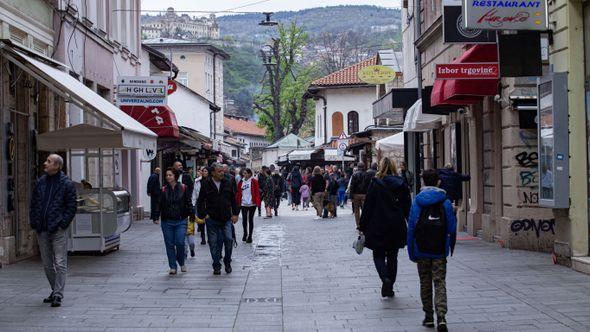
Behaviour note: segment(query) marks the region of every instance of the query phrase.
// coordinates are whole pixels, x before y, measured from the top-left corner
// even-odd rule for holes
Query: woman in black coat
[[[398,250],[406,246],[407,228],[406,219],[408,218],[411,205],[410,191],[404,179],[399,176],[395,165],[389,158],[384,158],[380,164],[379,171],[370,184],[362,211],[359,228],[365,237],[365,246],[373,251],[374,264],[382,281],[382,288],[381,293],[383,297],[394,297],[393,285],[396,279],[397,271],[397,260]]]

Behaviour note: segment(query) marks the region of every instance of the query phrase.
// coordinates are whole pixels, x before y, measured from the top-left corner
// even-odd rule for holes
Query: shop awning
[[[294,150],[287,155],[288,159],[291,161],[308,161],[312,159],[312,154],[316,152],[318,150],[316,149],[305,149],[303,150]]]
[[[439,128],[442,123],[442,115],[424,114],[422,112],[422,100],[420,99],[407,111],[403,129],[404,132],[420,132],[427,131],[433,129]]]
[[[491,79],[465,79],[463,80],[435,80],[434,86],[431,96],[431,106],[448,105],[469,105],[481,101],[484,96],[492,96],[497,94],[499,80]],[[498,63],[498,53],[496,44],[478,44],[466,51],[452,63],[485,63],[487,62]]]
[[[159,138],[179,138],[179,127],[174,112],[169,106],[165,105],[166,106],[121,106],[120,109],[127,114],[157,134]]]
[[[384,152],[394,151],[399,150],[403,151],[404,147],[404,134],[405,133],[401,132],[394,135],[381,139],[376,142],[376,148]]]
[[[101,142],[102,139],[87,140],[84,136],[96,134],[101,132],[111,137],[110,142],[115,142],[113,135],[118,135],[116,146],[109,146],[109,148],[142,149],[150,149],[155,150],[157,135],[77,80],[66,73],[15,50],[11,49],[5,45],[0,44],[0,49],[2,49],[5,56],[18,66],[50,88],[56,93],[64,97],[69,101],[76,104],[82,108],[90,111],[110,128],[105,128],[88,125],[80,125],[55,131],[39,135],[37,142],[38,149],[46,151],[74,149],[81,148],[106,148],[105,142]],[[82,140],[86,146],[80,147]],[[58,141],[66,136],[66,140]],[[79,137],[73,136],[80,133]],[[90,127],[94,128],[91,132]]]
[[[324,160],[327,161],[331,161],[340,162],[343,160],[346,162],[356,161],[355,157],[350,156],[346,155],[339,155],[338,153],[338,149],[324,149]]]

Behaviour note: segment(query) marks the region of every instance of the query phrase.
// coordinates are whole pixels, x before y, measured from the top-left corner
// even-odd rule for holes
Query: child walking
[[[430,328],[434,327],[433,290],[434,283],[434,302],[437,318],[437,332],[447,332],[446,314],[447,310],[446,281],[446,257],[453,254],[456,238],[456,217],[454,213],[452,204],[446,197],[446,192],[439,188],[440,181],[436,170],[423,170],[422,177],[424,185],[412,205],[408,222],[407,246],[410,259],[417,264],[420,281],[420,287],[421,299],[425,316],[422,325]]]
[[[306,212],[309,208],[310,199],[311,195],[311,192],[310,187],[306,184],[308,183],[304,183],[300,188],[299,191],[301,195],[301,199],[303,202],[303,208]]]

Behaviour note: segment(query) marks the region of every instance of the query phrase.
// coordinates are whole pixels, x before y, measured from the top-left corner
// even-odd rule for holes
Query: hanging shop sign
[[[463,12],[465,27],[470,29],[493,30],[539,30],[543,31],[548,29],[547,0],[463,0]]]
[[[379,85],[388,83],[392,81],[396,78],[396,73],[394,69],[385,66],[379,65],[369,66],[359,70],[358,75],[359,79],[364,82],[370,84],[374,84]]]
[[[141,106],[165,106],[167,103],[167,94],[169,87],[168,82],[168,78],[163,76],[153,76],[149,77],[119,77],[117,87],[117,106],[128,106],[132,105]]]
[[[466,79],[499,79],[499,68],[498,63],[458,63],[454,64],[436,64],[436,79],[441,80]]]
[[[177,89],[178,88],[177,83],[173,80],[169,80],[168,83],[168,89],[167,94],[170,95],[174,93]]]
[[[492,31],[466,28],[463,20],[462,7],[460,5],[444,5],[443,10],[443,31],[444,43],[466,43],[473,44],[496,43],[496,33]]]

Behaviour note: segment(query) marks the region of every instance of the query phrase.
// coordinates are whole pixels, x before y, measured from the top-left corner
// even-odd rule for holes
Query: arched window
[[[343,124],[343,114],[340,112],[336,112],[332,114],[332,136],[337,137],[342,133],[344,129]]]
[[[352,111],[347,114],[348,119],[348,132],[349,136],[351,134],[359,131],[359,117],[358,112],[354,111]]]

